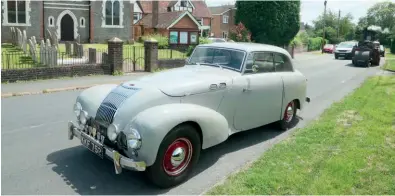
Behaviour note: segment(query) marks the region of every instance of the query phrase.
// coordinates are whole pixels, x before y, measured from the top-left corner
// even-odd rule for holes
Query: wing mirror
[[[254,65],[252,66],[252,70],[254,73],[258,72],[259,69],[258,65]]]

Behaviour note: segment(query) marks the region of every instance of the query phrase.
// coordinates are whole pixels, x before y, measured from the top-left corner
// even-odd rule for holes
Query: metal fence
[[[145,70],[144,61],[145,50],[144,46],[135,46],[131,45],[129,46],[124,46],[123,51],[123,66],[124,72],[143,71]]]
[[[102,49],[96,49],[96,52],[89,51],[89,49],[85,49],[77,54],[66,54],[66,52],[60,51],[41,51],[38,47],[36,52],[25,53],[22,51],[8,51],[2,52],[1,57],[1,69],[24,69],[41,67],[64,66],[68,66],[88,64],[105,64],[107,59],[106,56],[108,50]]]

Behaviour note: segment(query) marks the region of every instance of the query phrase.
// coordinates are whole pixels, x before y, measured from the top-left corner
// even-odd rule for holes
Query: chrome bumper
[[[122,168],[135,171],[145,171],[146,167],[146,165],[144,161],[136,161],[122,155],[118,152],[117,151],[106,146],[104,146],[105,153],[104,151],[104,153],[106,157],[114,162],[115,169],[117,174],[121,173],[121,169]],[[82,128],[79,127],[72,122],[70,121],[68,124],[68,136],[69,140],[72,140],[75,136],[81,140],[81,134]],[[118,160],[113,158],[116,156],[121,156]],[[121,168],[118,168],[117,169],[117,165],[120,165]]]

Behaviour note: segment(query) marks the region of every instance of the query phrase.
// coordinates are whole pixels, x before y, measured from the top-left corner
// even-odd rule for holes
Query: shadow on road
[[[170,189],[160,189],[150,184],[146,178],[143,172],[136,172],[124,170],[120,175],[115,175],[114,168],[112,161],[101,159],[82,146],[73,147],[52,153],[47,156],[47,160],[51,166],[53,164],[52,170],[62,177],[66,184],[70,186],[76,193],[83,195],[87,194],[102,195],[150,195],[165,194]],[[216,163],[220,157],[232,152],[237,151],[274,138],[282,133],[275,128],[274,124],[270,124],[259,128],[235,134],[229,137],[228,140],[214,147],[202,151],[199,162],[192,175],[192,177],[202,172]],[[300,118],[295,118],[294,128],[298,123]]]

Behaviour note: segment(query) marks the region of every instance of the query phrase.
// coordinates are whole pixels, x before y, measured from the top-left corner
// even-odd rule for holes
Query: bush
[[[298,36],[296,36],[290,43],[291,47],[292,45],[296,47],[304,45],[303,44],[303,43],[300,37]]]
[[[251,42],[251,34],[249,30],[245,27],[243,23],[240,22],[240,23],[230,30],[229,37],[232,40],[236,42]]]
[[[316,37],[314,38],[309,38],[308,43],[308,51],[321,50],[322,45],[324,40],[323,39],[322,37]],[[323,43],[329,43],[329,41],[325,39],[325,42]]]
[[[395,37],[394,40],[392,42],[391,49],[390,47],[390,52],[393,54],[395,54]]]
[[[158,48],[161,49],[167,49],[169,46],[169,41],[168,37],[160,35],[161,34],[153,34],[149,35],[143,36],[142,35],[141,40],[143,43],[146,40],[148,40],[152,38],[153,38],[158,41]]]

